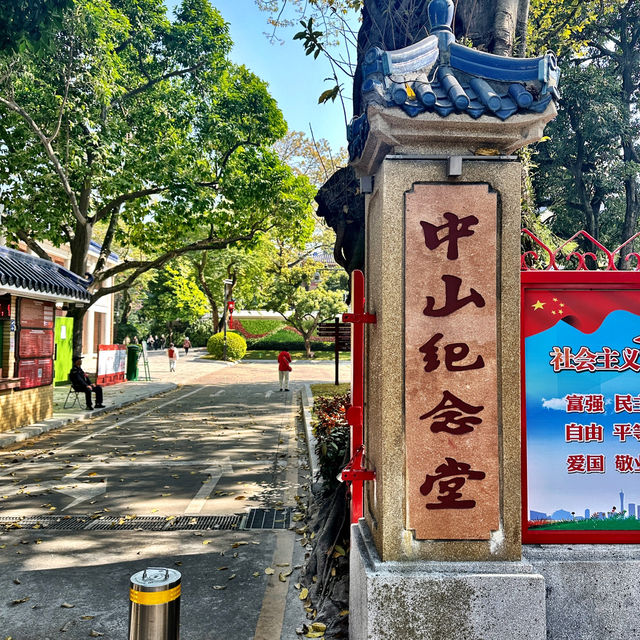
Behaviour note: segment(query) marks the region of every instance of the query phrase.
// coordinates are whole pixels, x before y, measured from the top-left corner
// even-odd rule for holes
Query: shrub
[[[272,318],[248,318],[240,320],[233,319],[234,327],[237,321],[240,326],[239,329],[244,328],[247,333],[254,337],[262,337],[277,330],[283,326],[284,322],[282,319]]]
[[[210,319],[205,319],[201,318],[190,323],[188,329],[185,333],[189,336],[190,341],[193,347],[204,347],[207,345],[208,339],[213,333],[213,321]],[[181,344],[184,338],[183,338],[175,344]]]
[[[227,358],[230,360],[239,360],[243,358],[247,349],[247,344],[244,338],[240,335],[236,333],[227,331]],[[224,335],[222,331],[210,337],[207,343],[207,351],[217,359],[222,359],[223,355]]]
[[[349,428],[346,418],[346,409],[350,402],[350,394],[330,396],[319,396],[314,399],[314,411],[316,418],[314,425],[314,433],[316,437],[316,452],[319,458],[321,479],[323,479],[326,491],[330,491],[336,488],[339,483],[337,476],[348,460],[349,440]]]
[[[292,327],[284,327],[276,332],[268,335],[263,338],[248,340],[249,349],[268,350],[283,350],[296,351],[304,349],[304,340],[299,332]],[[334,347],[333,343],[317,342],[313,341],[313,350],[322,351],[332,351]]]

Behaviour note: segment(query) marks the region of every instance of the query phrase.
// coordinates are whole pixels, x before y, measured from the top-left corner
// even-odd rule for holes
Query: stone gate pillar
[[[351,160],[366,193],[366,310],[377,315],[377,323],[366,328],[365,395],[366,466],[376,471],[376,481],[365,485],[365,517],[352,529],[350,635],[353,640],[381,638],[446,640],[546,638],[544,582],[521,557],[519,300],[521,167],[513,151],[541,137],[544,124],[555,116],[557,70],[552,54],[536,60],[504,58],[476,51],[453,42],[451,0],[433,0],[430,5],[431,36],[416,45],[391,53],[372,48],[363,67],[365,114],[349,126]]]

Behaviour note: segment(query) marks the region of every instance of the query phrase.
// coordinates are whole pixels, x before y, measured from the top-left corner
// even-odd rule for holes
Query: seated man
[[[102,387],[96,384],[92,384],[87,374],[81,369],[82,356],[77,355],[73,357],[73,367],[70,372],[69,379],[74,390],[84,392],[86,397],[86,409],[93,410],[91,393],[94,392],[96,396],[96,408],[104,408],[103,402],[103,394]]]

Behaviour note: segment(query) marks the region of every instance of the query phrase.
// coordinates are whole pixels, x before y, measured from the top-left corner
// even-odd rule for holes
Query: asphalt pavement
[[[292,640],[305,617],[296,585],[305,550],[303,537],[294,533],[311,484],[306,443],[301,425],[299,395],[305,383],[333,381],[332,362],[294,362],[290,393],[278,391],[276,362],[243,362],[231,367],[200,359],[197,353],[181,360],[173,380],[167,371],[162,374],[172,388],[157,396],[73,423],[0,451],[0,546],[0,637],[14,640],[77,639],[90,637],[127,638],[129,577],[150,565],[173,568],[182,572],[181,637],[190,640]],[[107,402],[115,403],[116,386],[106,391]],[[346,362],[340,373],[346,381],[350,371]],[[165,362],[157,354],[158,369]]]

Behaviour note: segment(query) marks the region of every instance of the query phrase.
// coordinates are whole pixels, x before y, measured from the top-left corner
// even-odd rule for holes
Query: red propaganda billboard
[[[127,349],[126,345],[98,345],[97,375],[96,383],[105,386],[119,383],[125,381],[126,360],[127,356]]]
[[[19,323],[21,327],[54,329],[54,305],[53,303],[36,300],[21,298],[19,302]]]
[[[17,376],[21,378],[20,389],[25,389],[51,385],[53,380],[53,358],[37,358],[39,359],[20,360],[17,365]]]
[[[522,354],[523,543],[640,543],[640,272],[600,271],[554,271],[522,272]]]

